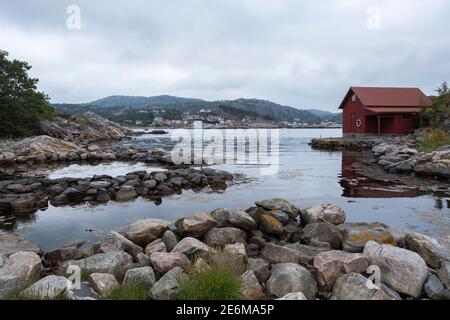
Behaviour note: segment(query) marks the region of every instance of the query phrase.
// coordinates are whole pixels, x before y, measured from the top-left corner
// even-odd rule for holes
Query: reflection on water
[[[38,212],[30,218],[24,217],[0,217],[0,230],[14,230],[25,237],[39,243],[46,251],[80,239],[96,241],[96,237],[84,230],[91,229],[108,230],[117,229],[137,219],[154,217],[172,220],[200,212],[208,212],[215,208],[224,207],[231,209],[246,209],[258,200],[279,197],[293,202],[300,208],[305,208],[317,203],[329,202],[338,204],[347,212],[347,221],[379,221],[393,226],[418,230],[435,235],[448,233],[450,224],[449,199],[426,194],[407,187],[366,178],[356,168],[361,155],[350,153],[318,151],[312,150],[308,144],[311,138],[335,136],[340,136],[340,129],[288,129],[280,131],[280,169],[276,175],[262,176],[258,165],[219,165],[214,167],[236,173],[243,173],[251,179],[247,183],[233,185],[222,193],[184,191],[182,195],[174,195],[164,199],[160,205],[141,199],[128,203],[110,203],[106,205],[93,206],[86,204],[73,207],[56,208],[51,206],[45,211]],[[155,147],[170,148],[170,137],[143,135],[126,141],[125,144],[137,146],[146,150]],[[104,166],[100,174],[111,174]],[[96,171],[98,168],[83,168]]]

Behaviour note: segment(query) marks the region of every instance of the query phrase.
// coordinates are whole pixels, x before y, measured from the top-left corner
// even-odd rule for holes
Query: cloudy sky
[[[450,41],[448,40],[450,0],[313,0],[309,1],[289,0],[222,0],[72,1],[54,0],[16,1],[0,0],[0,48],[9,52],[10,57],[29,61],[33,67],[31,74],[40,79],[39,88],[49,94],[53,102],[85,102],[115,94],[150,96],[164,94],[209,99],[261,98],[300,108],[316,107],[334,111],[350,85],[387,86],[419,86],[428,94],[450,75]],[[79,20],[77,15],[70,5],[77,5],[80,11]]]

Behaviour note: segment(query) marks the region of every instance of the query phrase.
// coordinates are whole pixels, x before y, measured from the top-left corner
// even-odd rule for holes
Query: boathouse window
[[[354,93],[352,96],[352,102],[355,102],[356,100],[356,96]]]

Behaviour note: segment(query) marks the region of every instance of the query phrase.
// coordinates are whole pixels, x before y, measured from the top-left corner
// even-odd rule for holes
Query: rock
[[[60,194],[51,200],[50,203],[54,206],[58,207],[67,205],[69,204],[69,200],[66,195],[62,194]]]
[[[81,253],[78,248],[85,242],[79,244],[81,245],[75,244],[71,244],[57,249],[52,251],[46,252],[44,256],[44,260],[45,266],[52,267],[56,267],[65,261],[71,260],[75,260],[81,258]]]
[[[138,195],[134,187],[130,186],[122,186],[119,191],[117,191],[115,195],[116,201],[123,202],[132,200],[138,197]]]
[[[295,250],[298,252],[299,259],[299,263],[302,265],[308,265],[312,266],[313,264],[314,259],[319,253],[324,252],[332,250],[327,242],[328,248],[323,248],[312,246],[310,246],[298,243],[289,243],[284,246],[286,247]]]
[[[386,225],[379,223],[347,223],[339,226],[339,228],[342,232],[344,236],[343,250],[347,252],[359,253],[363,251],[365,244],[369,241],[374,241],[381,244],[388,244],[395,245],[396,243],[394,238],[388,230]]]
[[[261,258],[249,258],[248,261],[247,266],[248,270],[249,270],[253,271],[258,280],[262,283],[266,283],[271,274],[270,269],[270,263],[267,261]]]
[[[131,269],[126,272],[123,280],[122,285],[131,285],[134,283],[138,283],[143,285],[149,289],[153,286],[156,280],[155,274],[152,268],[150,267],[140,267],[142,268],[137,268]]]
[[[175,233],[170,230],[168,230],[163,234],[162,239],[163,243],[164,242],[166,248],[169,252],[173,250],[177,244],[178,242],[177,235],[176,237]]]
[[[450,296],[448,292],[446,291],[444,286],[436,275],[430,273],[426,282],[425,281],[424,289],[428,297],[433,300],[449,300]]]
[[[75,288],[74,286],[71,286],[67,289],[66,294],[66,298],[69,300],[98,300],[101,298],[100,297],[93,289],[88,282],[81,282],[79,288]]]
[[[304,225],[311,223],[328,222],[332,224],[337,225],[344,223],[346,218],[346,214],[339,206],[331,204],[319,204],[311,207],[301,212],[301,220]]]
[[[20,293],[21,298],[36,300],[52,300],[59,297],[65,297],[66,290],[70,287],[71,283],[67,278],[60,276],[50,275],[41,279]]]
[[[280,210],[285,212],[291,216],[292,218],[296,218],[300,212],[300,210],[296,208],[293,204],[285,200],[275,198],[275,199],[259,201],[255,202],[255,203],[258,207],[262,207],[266,210]]]
[[[366,272],[368,265],[368,258],[362,254],[354,253],[349,253],[341,251],[329,251],[320,253],[314,258],[314,262],[313,264],[316,271],[316,278],[321,288],[328,290],[332,289],[336,281],[342,274],[355,273],[361,273]]]
[[[12,233],[6,233],[4,234],[0,234],[0,255],[10,255],[10,254],[22,251],[27,252],[33,252],[37,254],[41,254],[42,252],[41,248],[37,245],[31,241]]]
[[[360,274],[356,273],[350,273],[342,275],[338,278],[334,286],[331,299],[334,300],[392,300],[382,289],[378,287],[369,280]]]
[[[446,261],[444,261],[443,263],[442,261],[441,267],[437,270],[437,274],[440,280],[445,286],[448,289],[450,289],[450,262]]]
[[[139,253],[136,257],[136,263],[140,265],[142,267],[150,266],[150,260],[148,256],[144,253]]]
[[[82,192],[77,189],[70,187],[71,188],[67,188],[63,193],[63,195],[67,198],[69,202],[74,203],[80,202],[85,196],[83,192]]]
[[[132,256],[125,252],[119,251],[110,251],[112,252],[100,253],[96,254],[86,258],[79,260],[72,260],[67,262],[67,266],[74,265],[79,266],[83,270],[89,273],[107,273],[112,274],[118,278],[122,278],[126,270],[125,271],[125,267],[133,262]]]
[[[229,215],[229,221],[233,226],[243,230],[249,230],[256,229],[258,225],[257,224],[252,217],[245,212],[241,211],[231,211]]]
[[[142,248],[126,238],[122,235],[115,231],[111,231],[101,240],[100,247],[98,251],[100,253],[104,253],[114,251],[124,251],[131,255],[134,259],[138,254],[143,252]]]
[[[295,293],[289,293],[282,297],[275,300],[308,300],[304,295],[303,293],[299,292]]]
[[[246,239],[246,233],[239,229],[232,227],[225,227],[223,228],[213,228],[208,231],[204,238],[204,242],[210,246],[223,246],[223,245],[236,243],[238,242],[245,243]]]
[[[199,254],[205,254],[211,251],[212,249],[211,247],[195,238],[190,237],[186,237],[181,240],[181,241],[177,243],[172,252],[178,253],[182,253],[189,257],[192,257]]]
[[[103,181],[99,180],[101,181],[93,181],[89,183],[90,187],[97,189],[105,188],[105,189],[110,187],[112,184],[112,182],[108,181]]]
[[[219,254],[219,256],[223,255],[228,257],[230,265],[239,266],[245,266],[247,259],[247,255],[245,247],[246,246],[242,243],[237,243],[233,244],[228,244],[224,246],[223,250],[223,254]],[[214,252],[212,255],[212,261],[217,256]]]
[[[441,246],[437,240],[429,236],[413,232],[405,234],[405,248],[412,251],[417,252],[425,261],[430,267],[437,269],[440,267],[442,260],[450,261],[450,253],[442,246]]]
[[[104,297],[106,296],[119,286],[119,284],[114,275],[106,273],[93,273],[89,275],[89,280],[93,287],[95,291],[99,294]]]
[[[258,245],[254,243],[251,243],[246,246],[246,250],[247,256],[251,257],[255,257],[259,255],[259,247]]]
[[[381,270],[381,281],[396,291],[416,298],[420,296],[425,282],[428,276],[428,269],[425,262],[417,253],[407,250],[389,245],[385,245],[379,244],[373,241],[368,241],[364,249],[364,253],[369,259],[369,264],[379,266]]]
[[[300,265],[293,263],[283,263],[279,264],[272,265],[272,273],[266,285],[269,295],[277,297],[282,297],[289,293],[296,292],[302,292],[310,300],[315,299],[317,294],[317,285],[312,273]]]
[[[166,273],[163,277],[156,282],[150,290],[150,295],[153,299],[158,300],[174,300],[178,292],[179,286],[180,281],[186,280],[188,277],[183,271],[181,267],[176,267]]]
[[[29,196],[25,196],[15,199],[9,203],[10,204],[14,212],[19,213],[31,213],[37,210],[37,206],[38,198],[33,195],[27,195]]]
[[[179,233],[184,237],[190,237],[199,238],[205,235],[211,228],[215,227],[217,223],[209,214],[205,213],[195,214],[193,217],[179,219],[175,224]]]
[[[215,221],[216,219],[217,225],[217,227],[226,227],[230,226],[229,219],[230,213],[227,209],[223,208],[218,208],[211,212],[210,214]]]
[[[149,190],[153,190],[157,185],[157,181],[155,180],[148,180],[144,182],[144,187],[148,189]]]
[[[182,253],[177,252],[173,252],[167,253],[158,252],[150,255],[150,261],[157,275],[160,277],[172,269],[176,267],[180,267],[184,269],[190,266],[190,262],[186,255]]]
[[[331,248],[337,250],[342,248],[343,237],[341,231],[334,225],[330,223],[326,222],[320,223],[311,223],[307,225],[303,230],[302,236],[306,243],[310,244],[314,239],[324,242],[330,243]]]
[[[262,258],[266,259],[272,263],[287,263],[285,262],[299,263],[300,259],[300,253],[296,250],[287,247],[276,245],[272,243],[267,243],[262,252]]]
[[[283,224],[271,216],[265,214],[260,216],[260,219],[261,229],[264,233],[274,235],[281,235],[283,232]]]
[[[40,257],[36,254],[32,252],[17,252],[10,255],[3,263],[2,267],[0,267],[0,276],[17,276],[20,282],[30,282],[34,280],[39,279],[42,272],[43,268]]]
[[[31,191],[31,189],[29,186],[25,186],[17,183],[14,183],[7,186],[7,190],[12,192],[15,193],[26,193]]]
[[[245,273],[241,275],[242,287],[242,298],[245,300],[259,300],[263,298],[264,297],[264,293],[262,288],[258,281],[258,280],[253,272],[253,271],[250,270],[245,272]]]
[[[150,255],[157,252],[166,252],[168,251],[162,239],[156,239],[156,240],[147,245],[144,250],[147,255]]]
[[[289,215],[286,213],[280,210],[273,210],[269,211],[266,211],[266,214],[269,215],[277,220],[282,224],[285,225],[289,223],[291,219]]]
[[[144,247],[149,243],[155,240],[160,237],[170,224],[168,221],[157,219],[145,219],[141,220],[138,220],[133,223],[129,225],[126,233],[126,237],[134,243]]]

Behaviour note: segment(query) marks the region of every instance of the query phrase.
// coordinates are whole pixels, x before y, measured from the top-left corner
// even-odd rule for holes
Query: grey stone
[[[241,211],[231,211],[229,215],[229,221],[233,226],[243,230],[249,230],[256,229],[258,225],[257,224],[251,216],[245,212]]]
[[[88,282],[82,282],[81,281],[79,289],[73,286],[69,287],[66,292],[66,298],[69,300],[98,300],[101,298],[100,297],[94,290]]]
[[[173,231],[169,230],[163,233],[162,240],[164,243],[166,248],[169,252],[173,250],[177,244],[178,242],[178,241],[177,237]]]
[[[210,246],[223,246],[223,245],[236,243],[238,242],[245,243],[246,239],[246,233],[242,230],[232,227],[225,227],[223,228],[213,228],[208,231],[204,238],[204,242]]]
[[[148,288],[152,287],[156,281],[155,273],[151,267],[140,267],[142,268],[137,268],[131,269],[126,272],[123,280],[122,285],[130,285],[134,283],[139,283],[143,285]]]
[[[175,299],[179,289],[179,285],[180,281],[185,281],[188,277],[183,271],[181,267],[175,267],[164,275],[163,277],[156,282],[150,290],[150,296],[155,300],[173,300]]]
[[[178,242],[172,252],[182,253],[189,257],[192,257],[199,254],[205,254],[211,251],[212,249],[211,247],[195,238],[189,237],[185,237],[187,238],[183,238],[180,242]]]
[[[262,252],[262,258],[266,259],[272,263],[287,263],[285,262],[300,263],[300,253],[296,250],[287,247],[276,245],[272,243],[267,243]]]
[[[101,240],[100,247],[98,251],[100,253],[104,253],[112,251],[124,251],[130,254],[134,258],[136,258],[137,254],[144,252],[141,247],[135,244],[116,231],[111,231]]]
[[[366,243],[369,241],[374,241],[381,244],[388,244],[395,245],[395,240],[392,235],[388,230],[387,226],[381,223],[375,223],[347,223],[339,225],[339,229],[343,232],[344,238],[343,250],[347,252],[358,253],[362,252]]]
[[[58,297],[64,297],[67,289],[71,284],[67,278],[60,276],[51,275],[41,279],[20,293],[20,296],[23,298],[37,300],[52,300]]]
[[[122,186],[119,191],[117,191],[115,195],[116,201],[123,202],[132,200],[138,197],[138,195],[134,187],[130,186]]]
[[[145,253],[148,255],[150,255],[157,252],[166,252],[168,251],[166,247],[164,241],[163,243],[162,239],[156,239],[156,240],[148,244],[145,248]]]
[[[102,296],[106,296],[119,286],[119,284],[114,275],[106,273],[93,273],[89,275],[89,280],[94,289],[98,294]]]
[[[138,220],[128,226],[126,233],[126,237],[134,243],[144,247],[149,243],[155,240],[160,237],[170,224],[170,222],[158,219],[141,219],[143,220]]]
[[[178,220],[175,224],[179,233],[184,237],[190,237],[199,238],[205,235],[211,228],[215,227],[217,223],[209,214],[205,213],[200,213],[188,218],[183,218]]]
[[[317,294],[317,285],[312,273],[300,265],[293,263],[283,263],[279,264],[272,265],[272,273],[266,285],[269,295],[277,297],[282,297],[289,293],[296,292],[301,292],[310,300],[315,299]]]
[[[417,252],[425,261],[429,266],[436,269],[440,267],[442,260],[450,261],[450,252],[447,252],[446,247],[441,246],[437,240],[429,236],[413,232],[405,234],[405,248],[412,251]]]
[[[446,300],[450,299],[450,296],[447,291],[446,291],[444,286],[436,275],[430,273],[426,282],[425,281],[424,289],[428,297],[433,300]]]
[[[334,225],[330,223],[326,222],[320,223],[311,223],[306,226],[303,230],[302,236],[306,243],[311,243],[315,239],[320,241],[329,243],[332,249],[338,250],[342,248],[343,237],[341,231]]]
[[[262,207],[267,210],[280,210],[285,212],[291,216],[292,218],[296,218],[300,212],[301,211],[297,208],[291,203],[287,201],[282,199],[274,198],[275,199],[259,201],[255,202],[256,206]]]
[[[122,278],[126,270],[125,271],[125,267],[133,262],[132,256],[125,252],[121,251],[110,251],[112,252],[100,253],[96,254],[86,258],[79,260],[72,260],[67,262],[68,266],[72,265],[79,266],[83,270],[89,273],[108,273],[112,274],[118,278]]]
[[[156,274],[160,277],[172,269],[176,267],[180,267],[184,269],[190,266],[190,262],[186,255],[182,253],[176,252],[165,253],[161,252],[158,252],[151,255],[150,258],[151,263]]]
[[[332,294],[332,300],[392,300],[382,289],[378,287],[369,280],[360,274],[356,273],[350,273],[342,275],[338,278],[334,286]]]
[[[226,227],[231,226],[229,222],[229,219],[230,213],[227,209],[223,208],[219,208],[214,210],[209,214],[216,220],[217,224],[217,227]]]
[[[425,282],[428,276],[428,269],[424,260],[416,253],[405,249],[394,247],[390,245],[382,245],[372,241],[368,241],[364,249],[364,253],[369,259],[369,264],[379,266],[381,270],[381,281],[396,291],[416,298],[420,296]]]
[[[12,233],[6,233],[4,234],[0,234],[0,255],[7,255],[18,252],[22,251],[27,252],[33,252],[37,254],[41,254],[42,252],[41,248],[38,245],[31,241]]]
[[[241,275],[242,289],[242,298],[245,300],[259,300],[263,298],[264,297],[264,293],[262,288],[258,281],[258,280],[253,271],[249,270],[243,274]]]
[[[308,300],[304,295],[304,294],[300,292],[295,292],[297,293],[289,293],[280,298],[276,299],[277,300]]]
[[[311,223],[328,222],[337,225],[344,223],[346,218],[346,214],[339,206],[331,204],[319,204],[311,207],[302,211],[301,214],[302,223],[305,224]]]
[[[271,274],[270,269],[270,262],[264,259],[260,258],[249,258],[248,261],[247,266],[248,270],[252,270],[257,278],[261,283],[266,283]]]

